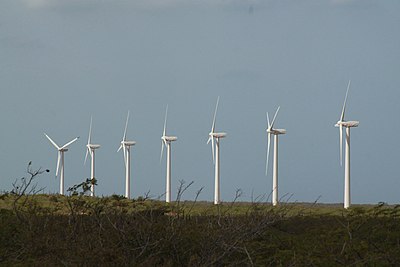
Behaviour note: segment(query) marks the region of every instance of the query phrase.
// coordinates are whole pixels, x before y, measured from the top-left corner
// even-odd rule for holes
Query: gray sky
[[[81,137],[65,155],[65,180],[66,188],[90,176],[89,164],[83,166],[90,116],[93,115],[93,141],[102,145],[96,154],[98,194],[124,194],[124,169],[122,153],[116,153],[123,131],[127,110],[132,111],[127,137],[138,142],[132,152],[132,193],[135,198],[150,190],[152,196],[162,195],[165,185],[165,161],[159,165],[160,145],[165,108],[169,103],[168,133],[178,135],[178,141],[173,143],[173,188],[177,188],[178,180],[195,181],[184,198],[191,199],[198,188],[205,186],[201,199],[213,200],[213,169],[210,146],[206,144],[217,96],[221,96],[216,130],[228,132],[228,137],[221,142],[221,184],[223,201],[233,200],[236,188],[244,191],[243,200],[271,192],[272,176],[265,177],[266,111],[273,113],[279,104],[281,108],[275,127],[287,129],[288,133],[280,138],[280,196],[293,194],[291,201],[314,201],[321,195],[320,202],[342,202],[344,171],[339,164],[338,130],[332,126],[339,118],[348,79],[352,80],[346,116],[347,120],[360,120],[360,127],[352,130],[352,199],[354,203],[399,202],[400,195],[398,123],[400,92],[400,34],[400,1],[344,0],[298,1],[259,0],[143,0],[139,1],[75,0],[5,0],[0,2],[0,119],[2,125],[0,135],[0,190],[10,190],[14,179],[23,176],[27,162],[33,160],[34,166],[52,169],[50,174],[40,177],[39,185],[46,187],[46,192],[58,192],[59,181],[54,178],[57,153],[42,133],[47,133],[60,145],[77,136]]]

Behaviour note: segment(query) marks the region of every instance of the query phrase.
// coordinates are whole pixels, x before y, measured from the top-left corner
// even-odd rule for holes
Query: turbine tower
[[[60,163],[61,163],[60,180],[60,195],[64,195],[64,152],[68,151],[68,149],[67,147],[79,139],[79,137],[77,137],[69,142],[60,147],[45,133],[44,134],[46,137],[53,145],[58,151],[58,155],[56,172],[56,176],[58,176],[59,171],[60,167]]]
[[[128,111],[125,128],[123,138],[121,142],[121,144],[118,150],[116,151],[119,152],[122,148],[124,156],[125,172],[125,179],[126,183],[125,190],[125,197],[130,200],[130,147],[136,144],[136,142],[134,141],[127,141],[126,139],[126,135],[129,117],[129,111]]]
[[[346,105],[349,89],[351,84],[351,80],[349,80],[346,93],[341,115],[339,121],[335,125],[335,127],[339,127],[339,131],[340,159],[340,164],[342,167],[343,149],[343,126],[346,130],[346,135],[345,158],[345,171],[344,192],[344,207],[345,209],[349,208],[351,204],[350,191],[350,128],[354,127],[358,127],[359,121],[344,121]]]
[[[268,171],[269,153],[271,144],[271,135],[274,135],[274,144],[273,167],[273,175],[272,198],[272,203],[275,207],[278,203],[278,136],[286,133],[286,129],[275,129],[274,126],[275,121],[280,108],[281,107],[278,107],[273,118],[272,122],[270,122],[269,116],[267,111],[267,121],[268,125],[267,132],[268,141],[267,145],[266,170],[266,177],[268,173]]]
[[[161,138],[161,146],[160,165],[162,159],[164,146],[166,146],[167,150],[166,149],[167,157],[166,178],[166,201],[167,203],[171,202],[171,142],[176,141],[178,137],[174,136],[167,136],[166,133],[167,118],[168,108],[168,104],[166,108],[166,109],[164,125],[163,132],[163,134]]]
[[[93,197],[95,194],[95,181],[94,183],[95,177],[95,150],[101,147],[100,146],[100,145],[91,143],[92,121],[92,118],[91,116],[90,124],[88,140],[86,147],[87,147],[84,163],[85,166],[87,158],[88,157],[88,153],[90,153],[91,159],[91,177],[90,175],[91,181],[91,196]]]
[[[216,116],[217,111],[219,102],[219,98],[218,96],[217,100],[212,126],[207,143],[208,144],[209,144],[211,140],[212,148],[212,152],[213,162],[215,166],[215,185],[214,200],[214,204],[220,204],[220,149],[219,147],[220,143],[220,139],[224,138],[227,134],[223,132],[215,132]]]

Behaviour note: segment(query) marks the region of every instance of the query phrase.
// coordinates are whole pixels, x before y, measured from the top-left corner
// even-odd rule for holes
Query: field
[[[22,195],[6,193],[0,196],[0,264],[4,266],[16,265],[27,266],[35,265],[70,266],[82,265],[93,266],[107,266],[113,264],[117,266],[323,266],[355,265],[400,266],[400,207],[381,204],[374,206],[357,206],[345,211],[338,205],[282,203],[278,208],[266,203],[226,203],[216,206],[211,203],[190,201],[178,201],[168,204],[158,201],[144,198],[129,200],[119,196],[93,198],[80,194],[72,196],[46,195]]]
[[[343,266],[400,266],[400,205],[390,206],[383,204],[354,206],[347,211],[339,204],[299,203],[282,203],[275,208],[261,198],[250,202],[237,202],[241,195],[239,190],[233,202],[214,205],[208,202],[190,201],[183,201],[182,196],[190,184],[181,183],[177,193],[176,201],[168,204],[145,196],[130,200],[118,195],[107,197],[87,197],[92,180],[87,180],[68,189],[68,196],[39,194],[40,189],[36,189],[34,179],[45,171],[33,171],[29,163],[27,170],[28,178],[22,178],[13,184],[13,190],[0,195],[0,266],[107,266],[111,265],[120,266]]]

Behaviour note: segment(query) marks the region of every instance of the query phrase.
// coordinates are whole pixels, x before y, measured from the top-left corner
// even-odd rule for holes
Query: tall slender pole
[[[61,151],[61,163],[60,180],[60,195],[64,195],[64,151]]]
[[[166,201],[167,203],[171,202],[171,142],[168,141],[167,144],[167,159],[166,178]]]
[[[216,138],[215,147],[215,189],[214,204],[220,204],[220,168],[219,170],[220,165],[219,148],[219,143],[220,139],[218,138]]]
[[[125,197],[128,199],[130,199],[130,146],[126,146],[126,180]]]
[[[350,192],[350,127],[346,127],[346,143],[345,162],[345,175],[344,194],[344,207],[345,209],[349,208],[351,203]]]
[[[95,188],[94,184],[95,172],[95,153],[94,149],[90,149],[91,157],[91,183],[92,181],[91,186],[91,195],[92,197],[95,196]]]
[[[273,169],[273,181],[272,202],[273,206],[276,206],[278,203],[278,134],[275,134],[274,137],[274,150]]]

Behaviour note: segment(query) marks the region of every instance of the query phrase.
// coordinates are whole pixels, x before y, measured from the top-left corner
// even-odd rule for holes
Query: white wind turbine
[[[359,125],[359,121],[346,121],[344,120],[347,98],[348,94],[351,83],[351,81],[349,80],[346,93],[341,115],[339,121],[335,125],[335,127],[339,127],[339,132],[340,154],[340,163],[342,166],[343,136],[343,127],[347,128],[346,129],[346,136],[345,159],[345,172],[344,193],[344,207],[345,209],[349,208],[351,203],[350,194],[350,127],[356,127]]]
[[[58,151],[58,155],[56,172],[56,176],[58,176],[58,174],[60,166],[60,162],[61,162],[61,166],[60,183],[60,194],[63,195],[64,195],[64,152],[68,151],[67,147],[79,139],[79,137],[77,137],[64,145],[61,147],[59,147],[45,132],[44,134],[46,137],[53,145]]]
[[[163,134],[161,138],[161,146],[160,165],[162,160],[164,144],[165,145],[167,149],[166,154],[167,152],[167,158],[166,177],[166,201],[167,203],[171,202],[171,142],[176,141],[178,137],[174,136],[167,136],[166,134],[167,118],[168,108],[168,104],[166,108],[166,109],[164,125],[163,132]]]
[[[97,144],[92,144],[91,142],[92,122],[92,118],[91,116],[90,124],[88,140],[86,147],[87,147],[84,163],[85,165],[89,153],[90,153],[91,159],[91,174],[90,178],[92,182],[91,187],[91,196],[93,196],[95,195],[95,191],[94,187],[95,187],[94,183],[95,175],[95,150],[101,147]]]
[[[215,132],[216,116],[219,101],[219,97],[218,96],[217,101],[211,130],[209,134],[209,138],[207,142],[207,145],[211,140],[212,146],[212,154],[213,160],[215,167],[215,185],[214,200],[214,204],[220,204],[220,151],[219,149],[220,139],[226,137],[227,134],[223,132]]]
[[[123,150],[124,155],[125,173],[126,186],[125,189],[125,197],[129,199],[130,197],[130,147],[136,144],[136,142],[134,141],[127,141],[126,139],[126,135],[129,117],[129,111],[128,111],[125,128],[123,138],[121,142],[121,144],[118,150],[116,151],[119,152],[122,148]]]
[[[268,140],[267,147],[266,168],[266,177],[268,173],[268,171],[269,153],[271,144],[271,135],[274,135],[274,145],[273,166],[273,176],[272,197],[272,203],[275,207],[278,203],[278,135],[285,134],[287,130],[283,129],[277,129],[273,128],[277,115],[279,111],[280,107],[278,107],[273,118],[272,122],[270,122],[269,116],[267,111],[267,119],[268,127],[266,131],[267,131]]]

